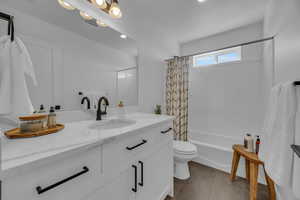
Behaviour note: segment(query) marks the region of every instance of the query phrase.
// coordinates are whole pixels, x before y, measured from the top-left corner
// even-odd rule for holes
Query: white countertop
[[[2,135],[1,142],[2,157],[1,162],[2,172],[10,171],[16,168],[44,159],[50,158],[64,153],[83,149],[92,145],[100,145],[118,137],[122,135],[129,134],[137,130],[161,123],[169,121],[173,119],[173,117],[164,115],[159,115],[140,113],[134,113],[126,115],[126,119],[135,120],[136,123],[122,128],[103,130],[92,130],[87,127],[96,122],[95,120],[89,120],[76,122],[66,123],[64,129],[60,132],[40,137],[23,139],[9,139]]]

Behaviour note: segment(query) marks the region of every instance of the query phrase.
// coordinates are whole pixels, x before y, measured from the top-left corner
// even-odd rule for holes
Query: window
[[[214,65],[231,62],[240,61],[241,59],[241,46],[237,47],[236,47],[219,51],[216,51],[204,54],[200,54],[193,57],[193,67],[203,67],[207,66]]]

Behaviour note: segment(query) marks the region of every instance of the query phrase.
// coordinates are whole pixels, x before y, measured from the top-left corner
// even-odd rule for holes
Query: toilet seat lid
[[[181,141],[173,141],[173,145],[174,151],[182,154],[193,154],[197,152],[197,147],[193,144],[189,142]]]

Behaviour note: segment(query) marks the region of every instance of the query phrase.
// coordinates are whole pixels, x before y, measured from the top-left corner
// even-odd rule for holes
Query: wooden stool
[[[246,177],[249,182],[250,180],[250,200],[256,200],[257,198],[258,175],[258,171],[260,163],[264,168],[264,163],[260,160],[259,160],[258,156],[254,153],[247,152],[243,146],[244,145],[233,145],[233,149],[234,151],[233,156],[231,173],[230,178],[233,182],[236,177],[236,173],[237,171],[240,158],[242,155],[245,159],[246,165],[245,164],[246,172]],[[269,193],[269,200],[276,200],[275,188],[273,180],[268,176],[265,170],[264,171],[266,180]]]

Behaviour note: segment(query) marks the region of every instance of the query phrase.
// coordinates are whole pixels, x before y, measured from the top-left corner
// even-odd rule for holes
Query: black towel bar
[[[291,146],[293,150],[296,154],[296,156],[297,154],[300,159],[300,145],[291,145]]]
[[[0,12],[0,19],[4,20],[8,22],[8,35],[12,36],[11,37],[11,41],[14,41],[14,17],[5,13]]]

